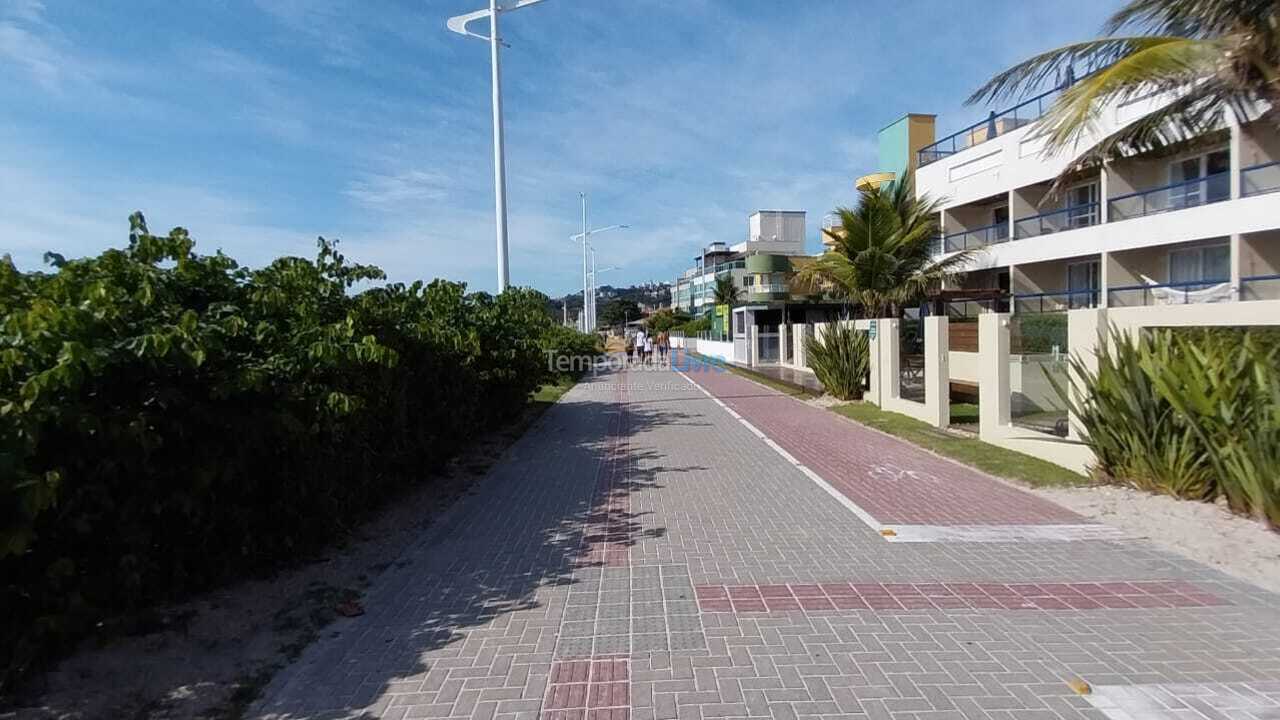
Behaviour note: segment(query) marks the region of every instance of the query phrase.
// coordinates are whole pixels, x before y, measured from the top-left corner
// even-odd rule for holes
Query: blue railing
[[[1210,303],[1231,301],[1232,297],[1228,278],[1181,282],[1137,285],[1112,288],[1108,290],[1108,307]]]
[[[1095,225],[1100,222],[1100,204],[1095,202],[1061,209],[1015,220],[1014,239],[1021,239]]]
[[[1242,168],[1241,173],[1241,195],[1246,197],[1280,191],[1280,161],[1275,161]]]
[[[1241,300],[1280,300],[1280,274],[1272,274],[1241,278]]]
[[[1110,222],[1139,217],[1222,201],[1230,198],[1230,172],[1219,172],[1199,178],[1110,198],[1108,212]]]
[[[946,235],[943,239],[943,251],[948,253],[972,249],[988,245],[1006,242],[1009,238],[1009,229],[1006,221],[982,227]]]
[[[1099,300],[1099,290],[1084,290],[1043,293],[1013,294],[1013,314],[1034,314],[1050,312],[1059,312],[1074,309],[1081,309],[1097,307]]]
[[[993,112],[985,119],[938,141],[918,151],[918,166],[924,166],[960,151],[982,143],[1026,125],[1042,116],[1066,86],[1064,85],[1052,89],[999,113]]]

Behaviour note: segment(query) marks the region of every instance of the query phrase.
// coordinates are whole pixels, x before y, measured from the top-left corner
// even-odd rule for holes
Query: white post
[[[490,0],[490,29],[494,155],[496,228],[498,293],[505,292],[509,283],[508,258],[507,219],[505,192],[505,161],[500,76],[500,48],[498,10],[497,0]]]
[[[945,316],[927,316],[924,321],[925,343],[925,380],[926,408],[931,424],[940,428],[948,428],[950,419],[949,410],[949,319]]]
[[[1001,313],[983,313],[978,316],[979,324],[979,426],[980,438],[988,441],[992,438],[1000,436],[1010,421],[1009,372],[1009,356],[1010,336],[1008,324],[1010,315]]]
[[[591,260],[590,283],[590,304],[591,308],[589,316],[590,328],[593,332],[597,325],[596,310],[596,302],[598,279],[596,273],[596,266],[594,249],[592,249],[590,255]]]
[[[582,233],[581,237],[582,247],[583,299],[583,332],[587,332],[586,323],[586,311],[588,299],[588,277],[587,254],[587,202],[585,192],[580,192],[581,203],[582,227]]]

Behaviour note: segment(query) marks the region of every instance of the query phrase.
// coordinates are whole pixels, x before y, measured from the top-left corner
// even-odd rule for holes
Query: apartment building
[[[1075,152],[1045,154],[1043,140],[1036,136],[1033,124],[1050,106],[1062,88],[1055,88],[919,149],[915,179],[917,193],[944,199],[938,255],[964,250],[979,250],[961,289],[997,289],[1009,293],[1014,313],[1041,312],[1080,308],[1239,302],[1280,298],[1280,137],[1270,121],[1237,122],[1233,117],[1224,126],[1188,142],[1120,160],[1078,173],[1054,188],[1058,176],[1073,162]],[[1082,139],[1082,148],[1171,101],[1172,95],[1143,97],[1103,110],[1094,133]]]
[[[718,277],[731,277],[748,302],[764,302],[789,299],[790,295],[789,281],[795,259],[805,256],[806,213],[802,211],[760,210],[749,215],[747,240],[734,245],[718,242],[705,246],[693,260],[693,265],[672,282],[672,305],[693,315],[702,315],[714,307],[714,288]]]

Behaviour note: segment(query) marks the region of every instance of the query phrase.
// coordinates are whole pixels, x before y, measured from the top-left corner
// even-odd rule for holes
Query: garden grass
[[[1089,478],[1049,462],[1029,455],[985,443],[975,438],[961,437],[935,428],[907,416],[882,410],[868,403],[847,403],[830,408],[835,412],[862,424],[900,438],[925,449],[974,467],[992,475],[1025,483],[1035,487],[1088,485]]]

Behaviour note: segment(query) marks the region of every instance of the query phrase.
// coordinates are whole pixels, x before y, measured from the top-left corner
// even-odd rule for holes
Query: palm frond
[[[1174,38],[1163,39],[1122,58],[1066,89],[1041,119],[1037,121],[1036,134],[1046,138],[1046,150],[1052,152],[1077,145],[1087,135],[1096,134],[1103,109],[1145,96],[1168,92],[1195,92],[1197,82],[1213,82],[1203,79],[1212,75],[1222,50],[1218,43],[1211,41]]]

